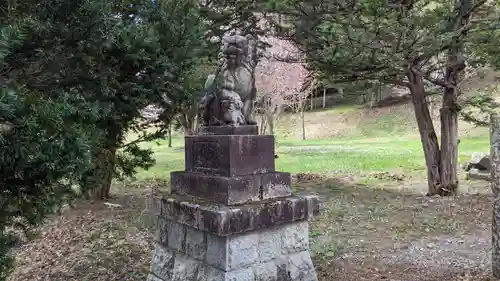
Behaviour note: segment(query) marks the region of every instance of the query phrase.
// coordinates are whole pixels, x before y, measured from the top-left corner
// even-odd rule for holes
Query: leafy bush
[[[0,122],[2,126],[0,137],[0,254],[0,280],[5,280],[10,268],[12,260],[8,255],[9,240],[11,233],[6,233],[8,229],[17,228],[26,232],[32,227],[43,221],[46,216],[51,213],[64,201],[73,198],[76,191],[73,187],[80,179],[82,172],[86,171],[91,165],[90,156],[91,128],[82,126],[71,121],[77,109],[66,99],[55,100],[39,98],[29,93],[22,93],[0,89]]]
[[[204,24],[200,21],[197,1],[191,0],[140,1],[136,2],[111,2],[103,0],[85,0],[77,1],[47,0],[43,1],[9,1],[6,5],[0,4],[0,257],[0,281],[6,280],[12,265],[9,249],[12,245],[11,230],[16,228],[26,232],[41,222],[64,202],[91,189],[100,191],[92,196],[97,199],[107,197],[112,176],[131,176],[137,167],[150,167],[154,162],[150,152],[138,147],[138,141],[126,143],[126,135],[131,132],[138,134],[143,141],[156,138],[163,133],[164,124],[146,123],[140,112],[146,105],[155,104],[164,107],[161,121],[170,121],[182,108],[178,105],[185,100],[186,91],[183,87],[183,77],[190,74],[197,65],[197,55],[203,47]],[[160,130],[149,134],[147,129],[154,126]]]

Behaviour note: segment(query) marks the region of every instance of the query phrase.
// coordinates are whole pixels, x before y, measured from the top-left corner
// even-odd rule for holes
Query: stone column
[[[159,220],[156,250],[153,254],[148,281],[318,281],[309,251],[308,219],[319,213],[319,202],[317,196],[293,196],[291,190],[291,178],[289,173],[275,171],[274,154],[274,136],[258,135],[258,126],[242,126],[240,127],[201,127],[197,136],[186,136],[186,171],[171,172],[172,195],[162,198],[152,198],[150,203]]]
[[[490,122],[490,148],[491,170],[491,188],[494,196],[493,209],[492,232],[492,270],[493,274],[496,278],[500,278],[500,232],[500,202],[498,197],[500,189],[500,116],[495,113],[491,115]]]

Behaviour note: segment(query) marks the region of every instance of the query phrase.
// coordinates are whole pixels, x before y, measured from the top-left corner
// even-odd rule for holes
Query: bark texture
[[[490,120],[490,148],[491,170],[491,189],[493,194],[496,199],[500,193],[500,116],[496,114],[492,114]]]
[[[169,148],[172,147],[172,126],[173,125],[169,124],[168,129],[168,146]]]
[[[302,140],[306,140],[306,136],[305,121],[305,117],[304,106],[302,106],[300,115],[301,117],[302,136]]]
[[[500,226],[500,202],[497,197],[493,204],[493,209],[492,232],[492,273],[495,278],[500,278],[500,240],[499,236]]]
[[[500,189],[500,116],[496,114],[491,114],[490,131],[490,148],[491,170],[491,188],[495,199],[493,205],[492,235],[492,271],[495,278],[500,278],[500,241],[499,237],[500,225],[500,202],[498,197]]]
[[[441,158],[438,140],[427,103],[426,102],[423,78],[419,73],[410,71],[407,75],[409,82],[410,91],[418,128],[423,148],[427,169],[427,175],[429,191],[427,195],[441,194],[441,180],[440,169],[441,163],[440,158]]]
[[[451,195],[456,193],[458,186],[457,168],[458,158],[458,111],[456,107],[457,101],[457,94],[454,88],[446,88],[443,98],[443,105],[440,111],[441,133],[441,149],[440,147],[441,161],[440,173],[441,181],[441,189],[439,192],[440,195]]]
[[[110,189],[114,173],[116,162],[116,148],[112,147],[113,148],[98,148],[96,156],[96,166],[93,170],[92,174],[87,176],[85,180],[85,190],[87,193],[87,198],[95,200],[103,200],[110,197]]]
[[[500,241],[499,237],[500,225],[500,202],[498,197],[500,189],[500,116],[493,114],[491,115],[490,130],[490,148],[491,170],[491,190],[495,198],[493,202],[493,220],[491,226],[492,243],[491,260],[491,264],[493,276],[500,279]]]

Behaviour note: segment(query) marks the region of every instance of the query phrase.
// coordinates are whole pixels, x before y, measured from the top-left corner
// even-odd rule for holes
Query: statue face
[[[226,58],[226,59],[231,60],[236,60],[238,57],[238,53],[239,55],[240,51],[236,46],[232,45],[228,45],[224,50],[223,52]]]
[[[224,43],[222,48],[222,52],[225,58],[229,64],[236,65],[247,55],[248,51],[248,38],[237,35],[232,36],[228,36],[223,38]]]

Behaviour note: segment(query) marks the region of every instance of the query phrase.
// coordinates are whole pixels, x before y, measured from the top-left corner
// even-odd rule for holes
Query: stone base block
[[[275,157],[274,136],[268,135],[199,135],[195,136],[185,136],[185,164],[187,172],[193,172],[230,177],[275,172]]]
[[[168,198],[154,197],[148,201],[148,206],[155,209],[149,210],[154,214],[159,214],[159,216],[188,226],[202,231],[206,231],[221,236],[228,236],[236,234],[249,232],[278,225],[307,220],[320,213],[320,204],[318,196],[294,196],[264,200],[243,205],[229,206],[222,204],[216,204],[198,198],[187,196],[172,195]]]
[[[295,222],[246,233],[227,236],[219,236],[192,228],[188,226],[164,219],[160,225],[164,233],[168,233],[166,237],[158,237],[158,242],[153,255],[148,281],[318,281],[309,251],[308,221]]]
[[[187,195],[202,198],[217,203],[228,205],[234,205],[280,197],[291,196],[292,192],[291,185],[291,177],[289,173],[277,172],[262,174],[242,176],[228,177],[215,176],[178,171],[171,173],[171,177],[172,193],[180,195]]]

